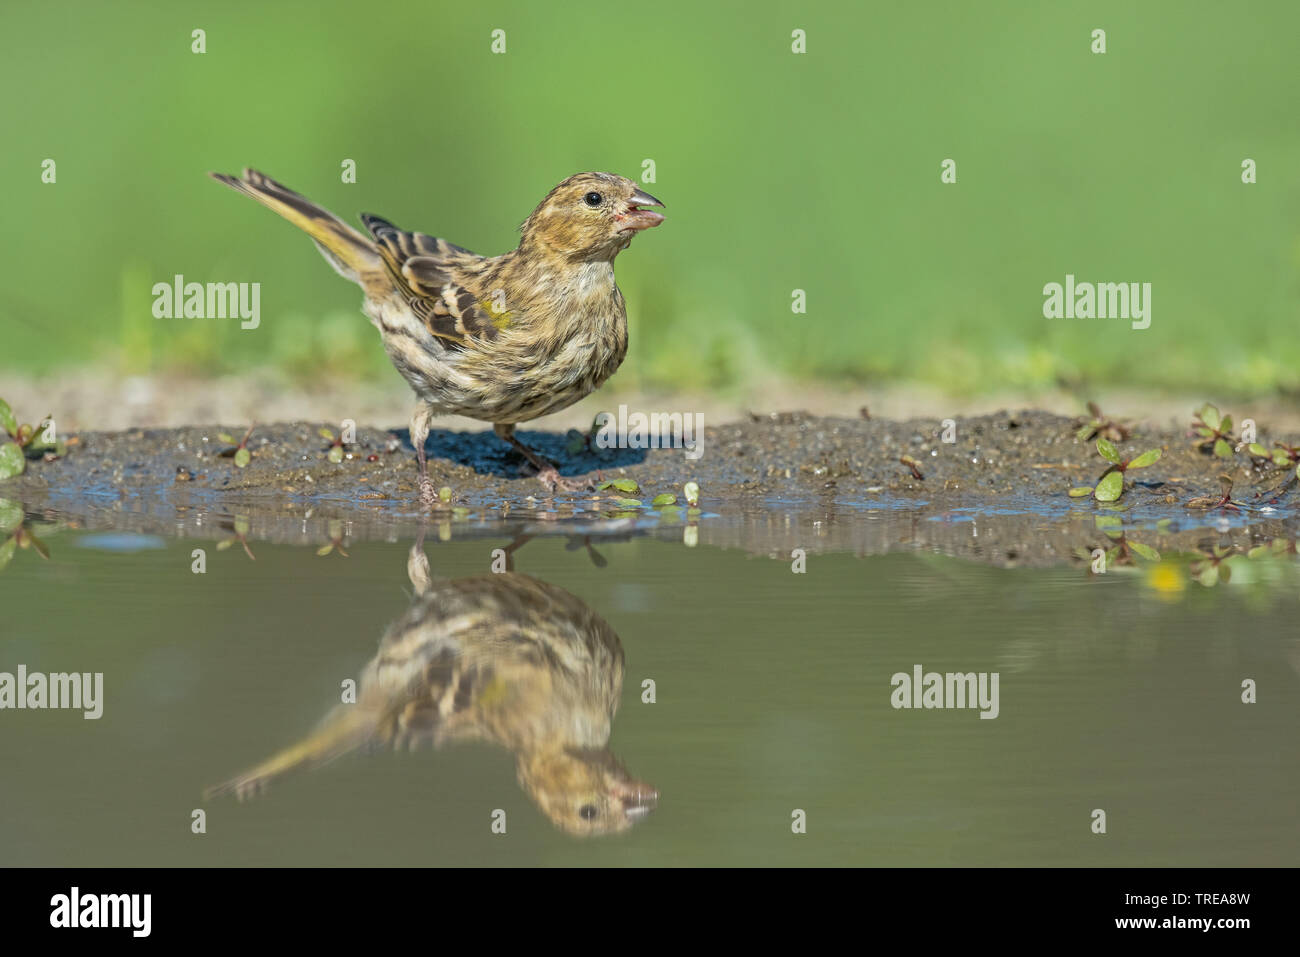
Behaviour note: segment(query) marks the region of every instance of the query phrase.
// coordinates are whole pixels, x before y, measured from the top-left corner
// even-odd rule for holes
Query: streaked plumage
[[[296,767],[321,763],[364,746],[414,747],[472,740],[486,741],[514,752],[519,783],[551,821],[571,834],[586,835],[624,831],[654,807],[658,793],[630,776],[607,746],[622,689],[625,657],[618,636],[606,622],[572,593],[524,575],[505,573],[453,580],[431,579],[423,550],[412,548],[407,570],[418,594],[404,615],[385,632],[378,653],[362,672],[356,703],[337,706],[313,735],[207,793],[212,796],[231,792],[243,798],[259,791],[273,778]]]
[[[567,407],[597,389],[622,363],[628,346],[625,304],[614,278],[613,260],[639,230],[658,225],[664,216],[639,207],[662,204],[625,177],[596,172],[576,174],[555,187],[522,225],[519,247],[498,257],[482,257],[436,237],[401,230],[379,217],[363,213],[364,235],[288,188],[255,171],[246,169],[242,178],[213,173],[213,177],[264,204],[304,230],[340,274],[363,287],[365,313],[381,332],[389,358],[420,400],[410,424],[419,463],[421,498],[429,505],[435,500],[423,449],[434,416],[454,413],[493,423],[497,434],[525,455],[549,485],[561,484],[554,467],[513,436],[515,425]]]

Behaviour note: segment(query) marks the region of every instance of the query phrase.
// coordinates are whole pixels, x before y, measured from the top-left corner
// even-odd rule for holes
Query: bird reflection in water
[[[578,598],[563,589],[512,571],[449,581],[431,576],[421,537],[411,549],[407,568],[416,596],[404,615],[387,629],[376,656],[364,667],[355,704],[339,704],[309,737],[206,793],[210,796],[235,793],[240,799],[260,792],[270,780],[292,769],[320,764],[355,749],[386,746],[405,747],[476,740],[491,742],[514,753],[520,786],[558,828],[578,836],[624,832],[656,806],[657,791],[631,776],[607,746],[622,690],[625,660],[620,640],[609,624]]]

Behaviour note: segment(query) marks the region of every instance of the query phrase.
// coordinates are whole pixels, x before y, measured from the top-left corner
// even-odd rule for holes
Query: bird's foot
[[[581,476],[567,478],[561,476],[552,464],[537,473],[536,478],[545,485],[552,494],[557,491],[570,492],[578,492],[594,490],[594,486],[590,478]]]
[[[426,475],[420,477],[419,484],[419,501],[422,507],[429,509],[433,508],[438,502],[438,495],[430,479]]]

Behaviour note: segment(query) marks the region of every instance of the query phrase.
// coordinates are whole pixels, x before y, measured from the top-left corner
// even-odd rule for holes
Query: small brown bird
[[[496,434],[524,455],[549,487],[580,488],[587,483],[561,480],[554,465],[520,442],[513,432],[517,424],[566,408],[598,388],[622,364],[628,345],[625,301],[615,282],[613,261],[639,231],[661,224],[664,215],[642,207],[664,205],[627,178],[603,172],[578,173],[557,185],[523,223],[518,248],[497,257],[482,257],[437,237],[403,231],[377,216],[362,214],[367,236],[260,172],[245,169],[242,179],[214,172],[209,175],[264,204],[305,231],[339,274],[363,287],[364,311],[381,333],[389,357],[419,398],[409,426],[418,461],[421,502],[429,506],[437,499],[428,472],[424,446],[434,415],[457,414],[493,423]]]
[[[451,580],[433,579],[420,542],[409,554],[408,573],[417,593],[406,613],[390,626],[374,659],[363,670],[356,702],[337,706],[310,737],[206,793],[210,796],[232,793],[242,798],[258,793],[272,778],[299,766],[320,764],[360,747],[382,745],[402,748],[480,739],[513,751],[519,784],[557,827],[581,837],[627,830],[657,805],[657,791],[631,776],[607,746],[622,690],[625,657],[617,633],[585,603],[564,589],[512,572]]]

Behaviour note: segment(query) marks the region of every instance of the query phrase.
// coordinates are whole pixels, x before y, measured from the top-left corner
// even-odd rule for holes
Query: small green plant
[[[652,507],[661,508],[661,507],[674,506],[676,503],[676,496],[671,493],[661,493],[653,498],[651,502]]]
[[[692,508],[696,508],[699,503],[700,490],[698,484],[692,481],[685,484],[683,488],[683,493],[687,503]]]
[[[1285,469],[1295,469],[1297,478],[1300,478],[1300,447],[1289,445],[1280,441],[1275,441],[1273,451],[1268,450],[1261,443],[1251,443],[1248,447],[1249,454],[1255,459],[1270,462],[1277,467]]]
[[[225,551],[236,543],[241,544],[244,551],[250,560],[256,560],[254,555],[247,541],[247,535],[250,530],[250,523],[246,516],[239,515],[229,522],[221,522],[223,527],[233,532],[232,537],[218,541],[215,548],[219,551]]]
[[[1199,548],[1196,554],[1200,557],[1189,564],[1189,571],[1204,587],[1211,587],[1220,583],[1229,583],[1233,569],[1225,562],[1237,552],[1234,546],[1214,546],[1213,549]]]
[[[329,543],[318,548],[316,552],[316,556],[323,557],[335,552],[341,557],[348,558],[348,554],[343,546],[344,537],[343,524],[340,520],[332,519],[328,524]]]
[[[1162,454],[1159,448],[1149,450],[1129,460],[1123,460],[1112,442],[1104,438],[1098,438],[1096,443],[1097,453],[1111,465],[1103,472],[1095,486],[1081,486],[1070,489],[1068,493],[1071,497],[1084,497],[1091,495],[1099,502],[1114,502],[1120,498],[1124,489],[1124,475],[1129,470],[1149,467],[1159,460]]]
[[[1218,496],[1208,496],[1194,498],[1185,503],[1185,508],[1210,510],[1219,509],[1227,511],[1239,512],[1245,504],[1231,499],[1234,481],[1228,474],[1223,474],[1218,477],[1222,493]]]
[[[1104,533],[1113,544],[1105,549],[1105,568],[1132,566],[1136,564],[1135,555],[1153,563],[1162,561],[1158,551],[1152,547],[1143,543],[1129,540],[1119,517],[1111,515],[1098,515],[1095,520],[1097,528]],[[1092,550],[1081,549],[1076,553],[1085,561],[1091,560]]]
[[[613,450],[595,445],[595,439],[601,428],[600,416],[598,415],[594,420],[588,431],[584,433],[574,429],[569,429],[566,434],[566,451],[570,456],[587,453],[591,453],[607,458],[611,455]]]
[[[1199,437],[1196,445],[1203,451],[1212,451],[1214,455],[1220,458],[1232,458],[1238,441],[1232,434],[1233,421],[1231,416],[1223,416],[1213,404],[1207,403],[1194,415],[1192,426],[1193,434]]]
[[[0,543],[0,570],[7,566],[13,558],[17,549],[32,549],[44,559],[48,559],[50,555],[48,547],[26,527],[26,517],[23,507],[18,503],[0,497],[0,535],[3,539]]]
[[[636,493],[640,490],[637,482],[630,478],[621,478],[598,482],[596,487],[598,492],[613,489],[630,495]]]
[[[233,457],[236,468],[245,468],[251,460],[251,453],[246,446],[256,425],[250,425],[247,431],[237,445],[226,449],[219,453],[220,457]],[[232,445],[235,441],[229,433],[217,433],[217,439]]]
[[[318,434],[331,443],[326,452],[327,460],[335,464],[339,464],[343,461],[346,451],[346,444],[343,440],[341,435],[337,435],[327,427],[323,427],[318,430]]]
[[[1088,401],[1087,408],[1090,416],[1077,419],[1075,436],[1078,441],[1087,441],[1097,438],[1105,438],[1113,442],[1127,441],[1132,435],[1132,427],[1127,421],[1115,420],[1104,415],[1096,403]]]
[[[1252,547],[1247,554],[1250,559],[1255,559],[1271,557],[1276,558],[1298,554],[1297,541],[1283,538],[1274,538],[1270,542]]]
[[[36,427],[26,423],[20,424],[9,405],[0,398],[0,480],[21,474],[25,471],[27,459],[43,459],[48,461],[64,456],[67,450],[66,443],[54,434],[52,418],[48,416]]]

